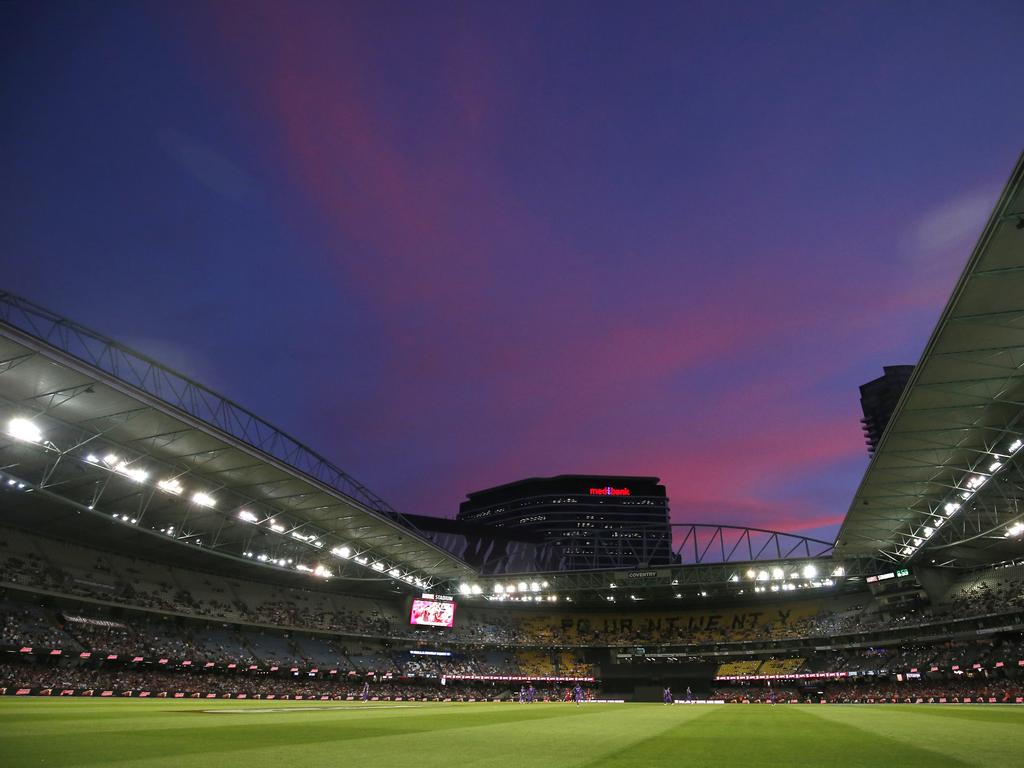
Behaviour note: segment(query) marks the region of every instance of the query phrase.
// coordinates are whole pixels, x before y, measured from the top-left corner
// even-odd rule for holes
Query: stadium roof
[[[337,577],[368,580],[370,586],[420,588],[473,575],[470,566],[421,536],[404,517],[332,463],[250,412],[154,360],[16,296],[0,292],[0,503],[5,521],[63,536],[131,539],[133,547],[167,549],[170,542],[287,571],[310,573],[319,565]]]
[[[917,560],[938,565],[965,566],[998,561],[1021,555],[1020,528],[1013,527],[1024,515],[1024,452],[1024,310],[1024,157],[1022,153],[901,398],[851,504],[835,545],[836,558],[874,554],[895,562]]]

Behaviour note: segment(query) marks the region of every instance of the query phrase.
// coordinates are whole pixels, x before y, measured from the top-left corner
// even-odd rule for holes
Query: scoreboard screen
[[[440,627],[453,627],[454,621],[455,603],[424,599],[413,599],[409,624]]]

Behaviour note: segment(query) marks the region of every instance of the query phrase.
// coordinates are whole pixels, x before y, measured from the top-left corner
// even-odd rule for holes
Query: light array
[[[113,452],[102,456],[89,452],[84,458],[90,465],[107,470],[141,484],[149,480],[150,473]],[[378,573],[384,573],[394,579],[419,588],[426,588],[430,586],[426,580],[402,571],[394,564],[387,564],[382,560],[369,558],[364,554],[352,558],[353,562],[370,567]],[[29,419],[18,417],[10,420],[7,425],[6,434],[18,440],[53,448],[52,444],[44,441],[44,435],[41,429]],[[246,551],[244,557],[280,567],[294,567],[298,570],[325,578],[335,574],[325,565],[308,566],[303,564],[294,565],[292,559],[273,557],[269,554]],[[171,496],[182,496],[187,489],[176,476],[157,480],[154,484],[157,489]],[[293,529],[288,535],[293,539],[317,549],[322,549],[325,543],[319,534],[305,534]],[[214,496],[202,490],[194,490],[188,498],[195,505],[207,508],[216,508],[218,502]],[[238,519],[250,524],[258,524],[262,521],[256,514],[245,508],[237,512]],[[353,553],[347,545],[332,548],[331,553],[342,559],[349,559]],[[264,521],[274,533],[285,534],[288,529],[271,517]],[[133,525],[138,524],[138,519],[124,514],[112,514],[113,518],[120,522]],[[175,527],[160,528],[160,533],[177,538],[188,538],[175,533]],[[10,479],[7,484],[23,490],[26,484]],[[201,545],[201,540],[196,539],[195,543]]]
[[[1024,440],[1016,438],[1007,447],[1006,454],[991,453],[992,460],[987,467],[987,473],[976,470],[970,472],[961,479],[961,483],[955,486],[951,499],[942,503],[941,512],[932,512],[926,524],[921,524],[908,535],[898,552],[906,559],[913,557],[929,538],[935,535],[942,526],[962,509],[962,505],[974,497],[986,483],[990,480],[1007,464],[1006,460],[1019,452],[1024,445]],[[1016,536],[1020,533],[1008,533],[1007,536]]]
[[[491,594],[485,594],[486,590],[478,585],[460,585],[460,592],[465,595],[484,595],[485,599],[493,601],[544,602],[542,601],[555,602],[559,599],[557,595],[541,593],[550,588],[550,584],[545,580],[522,580],[517,582],[501,583],[494,583],[491,587]]]
[[[384,560],[368,557],[366,552],[353,557],[353,549],[347,545],[338,545],[329,550],[331,555],[339,559],[348,560],[369,568],[380,574],[385,574],[398,581],[420,588],[426,588],[430,585],[423,579],[403,571],[394,564],[388,564]],[[263,519],[248,509],[241,509],[236,514],[237,518],[247,523],[257,525],[264,524],[273,532],[320,550],[325,547],[324,537],[316,533],[303,533],[297,529],[290,530],[286,523],[273,517]],[[280,567],[289,567],[293,565],[292,561],[265,554],[248,551],[243,556]],[[320,564],[312,566],[301,563],[293,567],[297,570],[325,578],[338,575],[327,566]]]
[[[85,461],[95,466],[103,468],[128,478],[140,484],[144,483],[151,475],[148,471],[131,465],[128,461],[113,453],[100,457],[95,454],[90,453],[85,456]],[[162,492],[175,496],[181,496],[184,491],[184,487],[178,479],[173,477],[159,480],[154,484]],[[202,491],[195,491],[190,499],[197,505],[211,508],[216,506],[216,500],[210,495]]]

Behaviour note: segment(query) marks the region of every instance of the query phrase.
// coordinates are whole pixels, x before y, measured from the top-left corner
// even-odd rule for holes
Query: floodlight
[[[192,495],[192,500],[195,504],[206,507],[215,507],[216,501],[211,496],[203,492],[198,492]]]
[[[384,563],[379,561],[374,563],[370,566],[376,571],[380,572],[384,571],[385,567]]]
[[[960,509],[960,504],[956,503],[947,503],[944,508],[946,515],[950,516],[956,512]]]
[[[817,568],[812,564],[806,564],[802,570],[803,577],[809,579],[817,577]]]
[[[523,592],[527,591],[528,587],[526,582],[522,581],[518,583],[518,591]]]
[[[480,595],[482,592],[482,588],[477,584],[473,584],[471,588],[472,595]]]
[[[392,568],[389,572],[390,573],[388,574],[394,578],[399,578],[400,576],[400,570],[396,568]]]
[[[276,523],[272,523],[270,526],[271,530],[279,533],[283,533],[285,531],[285,527]]]
[[[464,595],[468,595],[471,594],[471,586],[465,583],[459,584],[459,592]]]
[[[183,491],[183,487],[176,478],[167,478],[169,479],[159,480],[157,484],[158,488],[165,492],[175,495],[180,495]]]
[[[496,583],[493,588],[494,594],[504,594],[504,585]]]
[[[341,547],[336,547],[331,550],[331,553],[338,557],[348,559],[351,555],[351,551],[349,547],[345,546],[339,546]]]
[[[241,510],[238,514],[238,518],[246,522],[253,523],[258,522],[258,517],[250,511],[246,510]]]
[[[14,418],[9,421],[7,432],[10,436],[23,441],[36,443],[40,443],[43,438],[41,430],[30,420],[23,418]]]
[[[536,592],[540,591],[540,587],[539,583],[533,581],[530,585],[530,591],[535,592]]]
[[[775,567],[777,568],[773,568],[771,574],[773,579],[779,580],[784,578],[784,573],[781,568]]]

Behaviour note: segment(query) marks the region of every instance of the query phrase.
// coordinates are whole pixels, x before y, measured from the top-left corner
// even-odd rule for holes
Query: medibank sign
[[[610,486],[602,488],[589,488],[589,494],[593,496],[631,496],[629,488],[614,488]]]

